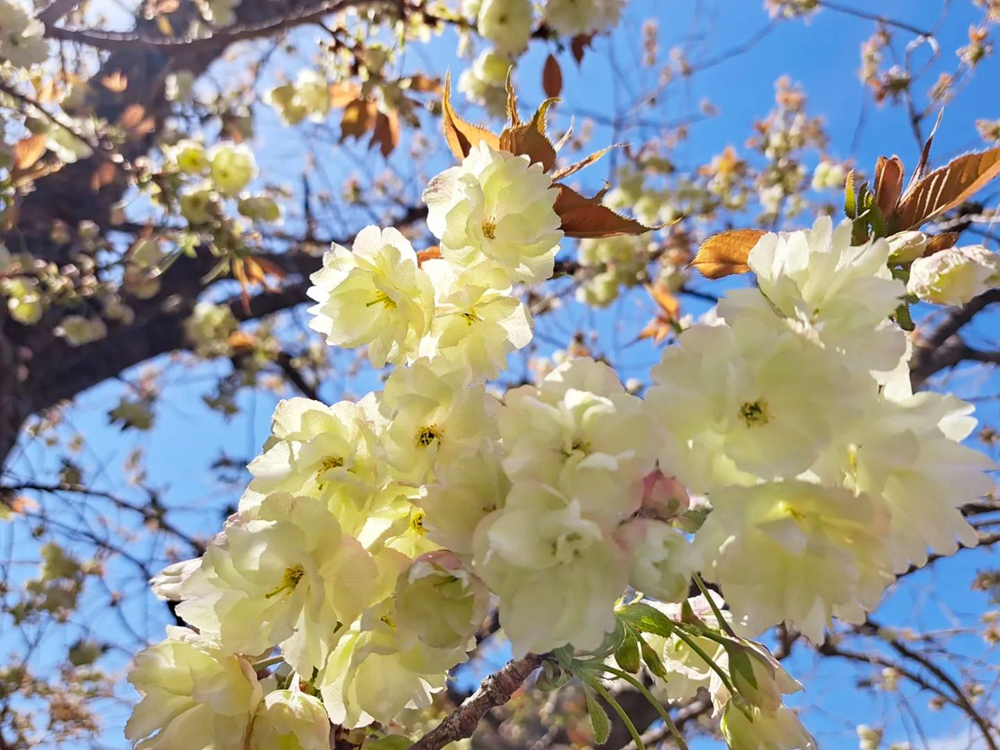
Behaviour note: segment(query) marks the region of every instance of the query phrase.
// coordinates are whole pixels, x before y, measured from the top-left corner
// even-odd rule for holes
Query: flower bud
[[[982,244],[959,248],[950,248],[915,260],[911,267],[907,291],[924,301],[944,305],[961,305],[1000,282],[1000,255],[989,252]]]

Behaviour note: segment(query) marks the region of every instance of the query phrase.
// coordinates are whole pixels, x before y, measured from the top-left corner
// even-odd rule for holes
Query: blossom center
[[[366,304],[366,307],[371,307],[380,303],[387,309],[395,309],[397,306],[396,302],[391,299],[385,292],[380,291],[376,295],[374,299]]]
[[[481,321],[482,319],[475,311],[470,309],[469,311],[460,314],[465,319],[470,326],[475,322]]]
[[[321,464],[321,468],[318,473],[320,473],[334,469],[343,467],[344,461],[341,457],[333,456],[327,456],[322,459]]]
[[[424,524],[425,513],[422,511],[417,511],[410,520],[409,529],[419,536],[423,536],[427,533]]]
[[[484,237],[491,240],[495,239],[495,234],[497,225],[494,219],[484,219],[481,226]]]
[[[751,402],[746,402],[740,407],[739,412],[740,417],[745,423],[749,427],[768,424],[771,417],[766,400],[761,399]]]
[[[286,591],[290,593],[295,590],[299,582],[305,574],[302,565],[296,565],[286,570],[279,586],[274,590],[266,595],[265,598],[269,599]]]
[[[421,428],[417,434],[416,441],[417,447],[428,447],[436,440],[440,440],[441,433],[435,425],[430,425]]]
[[[577,531],[571,531],[561,535],[553,542],[552,549],[553,556],[561,563],[570,562],[578,558],[582,555],[584,549],[589,546],[589,540],[581,533]]]

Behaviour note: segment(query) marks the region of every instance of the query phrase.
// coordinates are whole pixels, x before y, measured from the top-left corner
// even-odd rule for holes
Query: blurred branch
[[[231,26],[225,29],[216,31],[207,36],[194,38],[170,38],[156,37],[134,32],[115,32],[85,29],[77,30],[67,29],[47,24],[46,35],[50,38],[83,44],[103,50],[118,50],[139,47],[164,51],[177,51],[194,52],[225,46],[235,42],[266,37],[295,26],[314,22],[328,15],[350,8],[358,8],[381,4],[401,5],[397,0],[327,0],[260,23]]]

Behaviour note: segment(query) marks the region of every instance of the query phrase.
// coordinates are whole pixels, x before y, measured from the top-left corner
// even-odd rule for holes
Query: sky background
[[[745,141],[774,104],[774,80],[785,74],[807,91],[810,115],[823,114],[831,140],[827,154],[836,160],[848,159],[869,172],[878,154],[898,154],[911,169],[919,154],[902,107],[876,106],[858,80],[859,46],[876,28],[872,22],[826,8],[807,20],[772,24],[759,0],[632,0],[618,32],[609,40],[598,40],[580,68],[561,53],[565,102],[552,119],[555,130],[563,129],[574,112],[578,128],[587,112],[611,115],[620,102],[655,82],[656,72],[635,67],[634,85],[615,90],[608,54],[621,66],[629,66],[641,54],[639,29],[647,18],[657,18],[662,50],[681,44],[691,64],[721,59],[659,102],[660,117],[674,123],[697,117],[702,97],[710,98],[719,115],[698,121],[671,156],[682,170],[702,164],[731,144],[745,156]],[[117,490],[125,486],[123,464],[138,445],[147,457],[149,483],[162,488],[162,498],[184,529],[193,534],[213,534],[238,495],[207,468],[223,454],[241,463],[254,456],[268,433],[276,395],[257,391],[240,393],[241,415],[226,421],[200,401],[230,367],[224,359],[192,369],[165,359],[155,364],[165,366],[154,429],[140,435],[108,424],[107,415],[142,368],[87,392],[67,414],[60,435],[82,434],[86,441],[79,459],[94,487]],[[823,748],[855,748],[855,724],[883,725],[888,739],[937,750],[976,748],[965,724],[948,710],[932,713],[909,686],[895,693],[858,687],[857,678],[877,676],[877,670],[836,664],[800,649],[786,665],[809,689],[794,700]],[[974,572],[998,564],[997,553],[975,550],[914,575],[890,594],[876,616],[880,622],[931,629],[973,626],[987,605],[985,596],[968,590]],[[388,165],[364,149],[339,149],[318,129],[308,124],[289,130],[282,128],[273,112],[258,110],[255,146],[264,180],[287,183],[297,196],[308,151],[320,166],[312,173],[315,184],[337,190],[346,178],[380,172]],[[61,637],[70,643],[81,633],[97,633],[121,649],[110,651],[104,662],[122,668],[137,638],[159,641],[170,618],[164,606],[146,594],[134,567],[119,560],[108,565],[107,586],[123,592],[129,601],[127,613],[106,611],[100,597],[89,598]],[[565,346],[572,331],[596,327],[605,342],[616,342],[602,351],[626,377],[646,378],[659,353],[650,344],[631,344],[653,309],[644,294],[635,293],[598,313],[570,302],[555,320],[540,327],[543,351]],[[935,165],[980,144],[974,120],[1000,118],[1000,70],[995,59],[988,60],[945,114],[933,148]],[[954,70],[954,49],[967,42],[968,27],[981,19],[982,11],[967,0],[954,0],[936,34],[941,50],[935,69]],[[936,0],[850,1],[851,6],[926,28],[934,27],[943,5]],[[406,69],[459,72],[464,64],[455,58],[456,37],[450,32],[423,47],[416,45],[407,53]],[[36,546],[25,526],[0,523],[0,544],[10,552],[15,578],[36,576]],[[517,78],[525,108],[540,101],[541,67],[551,47],[537,41],[520,63]],[[39,442],[27,441],[11,472],[20,478],[52,476],[59,454]],[[262,80],[275,84],[309,62],[308,45],[322,33],[311,29],[296,33],[301,53],[275,55]],[[318,390],[325,401],[360,395],[377,383],[376,375],[334,376]],[[107,747],[125,747],[121,729],[128,709],[110,705],[104,716]],[[388,164],[417,194],[425,179],[400,148]],[[986,394],[996,385],[993,377],[959,375],[948,384],[968,397]],[[348,236],[365,225],[364,218],[347,211],[323,224],[329,236]],[[953,640],[953,646],[997,664],[997,654],[986,651],[978,635]],[[308,336],[304,308],[282,320],[282,330]],[[615,140],[611,128],[596,124],[591,143],[595,149]],[[0,629],[0,652],[19,652],[25,645]],[[582,182],[594,188],[610,175],[599,165]],[[997,409],[990,400],[980,404],[981,420],[997,423]],[[187,556],[178,549],[142,549],[145,557]],[[431,163],[432,173],[451,164],[444,150]],[[353,355],[338,354],[333,358],[342,373],[353,361]],[[477,121],[484,116],[458,99],[455,106]],[[685,311],[698,315],[706,305],[686,299]],[[980,343],[988,343],[994,333],[982,327],[975,332]],[[917,727],[905,706],[911,698],[921,724]],[[719,743],[697,739],[691,748],[720,747]],[[132,522],[124,515],[107,519],[110,525]],[[717,294],[726,284],[698,285]],[[914,35],[899,31],[899,49]],[[221,77],[232,71],[224,62],[214,72]],[[812,221],[804,215],[789,224],[800,227]],[[988,205],[996,205],[996,192],[983,194]],[[286,228],[293,232],[299,219],[290,215]],[[727,52],[746,47],[746,52],[727,60]],[[511,362],[513,372],[524,366],[516,355]],[[929,58],[926,44],[913,54]],[[933,74],[921,85],[924,92],[937,76]],[[48,651],[37,656],[41,670]],[[839,200],[833,193],[816,199]]]

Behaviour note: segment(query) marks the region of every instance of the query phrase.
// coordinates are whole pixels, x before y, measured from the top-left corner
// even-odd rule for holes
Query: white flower
[[[883,238],[860,246],[851,246],[852,223],[846,221],[834,228],[829,217],[819,217],[812,230],[764,235],[749,253],[748,264],[757,276],[759,289],[732,290],[719,305],[719,314],[727,320],[770,317],[775,312],[787,319],[789,325],[829,347],[849,354],[847,361],[869,369],[888,370],[895,366],[905,349],[905,338],[887,319],[898,306],[906,291],[902,282],[893,279],[887,265],[890,247]]]
[[[881,497],[891,513],[890,531],[883,540],[895,572],[901,573],[911,565],[923,565],[927,560],[927,549],[946,555],[956,552],[959,541],[966,546],[975,546],[978,536],[959,510],[960,506],[978,501],[994,488],[994,481],[983,472],[997,468],[994,462],[982,453],[962,444],[976,426],[972,406],[954,397],[924,392],[893,401],[881,400],[849,433],[844,445],[836,447],[814,470],[826,480],[844,484],[854,491]]]
[[[306,118],[321,123],[327,116],[330,106],[330,97],[329,84],[325,76],[312,69],[303,69],[299,73],[295,82],[281,85],[265,93],[265,101],[277,109],[283,121],[290,125],[295,124]]]
[[[329,719],[321,701],[317,698],[302,692],[298,689],[298,680],[293,678],[291,690],[275,690],[266,695],[254,718],[250,741],[248,750],[324,750],[329,750],[331,729]]]
[[[272,435],[265,444],[263,452],[249,464],[248,469],[253,477],[240,502],[241,511],[257,504],[267,495],[278,491],[316,496],[326,501],[345,531],[352,533],[364,524],[371,497],[380,489],[377,442],[371,417],[361,405],[343,401],[330,406],[306,398],[294,398],[279,402],[272,418]]]
[[[443,550],[425,554],[416,559],[408,570],[399,578],[395,593],[396,624],[412,633],[421,641],[431,647],[448,649],[466,647],[486,615],[489,595],[482,582],[468,571],[454,553]]]
[[[694,697],[700,688],[710,689],[714,703],[718,704],[725,699],[724,688],[710,664],[687,642],[676,635],[665,637],[644,632],[642,636],[661,658],[666,670],[666,680],[651,674],[655,686],[665,700],[681,700]],[[703,595],[687,599],[686,604],[694,615],[710,629],[719,630],[720,625],[708,600]],[[723,662],[726,657],[724,646],[717,641],[708,637],[692,634],[688,639],[715,663]],[[740,636],[746,629],[740,621],[734,621],[731,611],[725,608],[725,601],[716,592],[710,592],[714,603],[721,612],[729,627]],[[674,621],[681,621],[683,603],[647,602]]]
[[[324,503],[313,498],[280,494],[267,497],[258,506],[230,519],[222,536],[205,551],[199,570],[191,574],[179,587],[183,601],[176,607],[179,615],[203,632],[217,634],[220,645],[225,651],[258,654],[279,643],[286,660],[299,672],[307,674],[321,664],[337,638],[338,623],[351,622],[370,602],[372,582],[379,577],[375,563],[357,540],[343,535],[336,519]]]
[[[81,346],[103,338],[107,335],[107,325],[99,318],[90,318],[79,315],[68,315],[61,320],[55,331],[56,335],[60,336],[73,346]]]
[[[477,26],[480,35],[494,43],[499,51],[517,56],[526,49],[531,33],[533,20],[531,0],[483,0],[478,11]]]
[[[783,706],[772,712],[768,712],[753,706],[747,707],[740,707],[731,702],[726,705],[720,724],[720,728],[730,750],[816,750],[817,744],[793,711]],[[749,718],[744,711],[750,714]]]
[[[435,482],[425,487],[424,495],[417,501],[426,513],[423,522],[429,539],[462,556],[472,556],[474,531],[481,520],[502,505],[511,484],[501,468],[499,450],[494,442],[489,441],[479,450],[451,460],[436,468]]]
[[[436,306],[428,337],[421,343],[421,353],[429,357],[436,367],[439,357],[450,369],[464,368],[485,378],[495,378],[505,367],[508,352],[525,347],[532,339],[531,317],[526,306],[512,294],[508,278],[501,270],[483,263],[464,270],[444,260],[431,260],[423,265],[435,290]]]
[[[45,299],[37,279],[24,276],[15,276],[17,277],[0,279],[0,291],[7,298],[6,303],[8,311],[13,319],[23,325],[33,325],[40,320],[45,310]]]
[[[185,320],[185,333],[189,342],[193,344],[196,352],[202,356],[211,357],[228,355],[230,349],[227,338],[238,328],[238,323],[229,305],[219,305],[209,302],[199,302],[195,306],[190,317]]]
[[[498,404],[493,396],[487,394],[482,384],[470,383],[466,373],[458,370],[448,373],[439,373],[425,360],[417,360],[412,366],[395,370],[387,382],[378,408],[387,423],[380,441],[395,477],[400,481],[423,485],[440,455],[442,463],[456,456],[477,450],[483,439],[491,436],[490,429]]]
[[[668,601],[682,599],[686,594],[692,574],[697,568],[697,559],[687,538],[668,523],[650,518],[634,518],[621,525],[615,533],[615,538],[629,554],[629,583],[643,593]]]
[[[224,195],[234,195],[244,188],[257,174],[257,165],[252,151],[244,144],[223,143],[216,146],[209,152],[211,178],[216,189]]]
[[[192,225],[199,225],[208,223],[212,217],[212,211],[216,203],[216,193],[209,187],[204,185],[184,187],[179,193],[178,198],[182,216]]]
[[[495,50],[484,50],[477,58],[474,63],[463,71],[459,79],[458,89],[471,101],[484,107],[491,117],[501,118],[506,111],[507,95],[505,84],[507,74],[513,63],[508,56]]]
[[[48,54],[48,46],[45,37],[45,27],[41,22],[33,18],[30,10],[21,3],[4,0],[0,5],[0,66],[5,60],[14,66],[26,68],[45,61]]]
[[[499,597],[500,621],[517,657],[529,652],[542,653],[569,643],[582,650],[596,649],[615,626],[614,604],[627,583],[627,569],[623,552],[600,524],[582,515],[580,503],[566,498],[536,481],[516,482],[509,493],[505,507],[486,518],[477,529],[475,543],[475,570]]]
[[[206,19],[212,23],[215,27],[220,28],[233,25],[237,20],[235,10],[240,4],[242,0],[201,0],[201,6]]]
[[[837,487],[830,487],[794,480],[720,489],[712,495],[713,511],[695,537],[695,546],[704,557],[706,575],[720,585],[736,615],[746,615],[748,627],[755,633],[786,620],[793,623],[814,643],[822,643],[824,630],[833,615],[854,623],[864,622],[865,611],[875,609],[885,586],[893,580],[883,542],[889,526],[889,513],[878,499]]]
[[[408,240],[396,230],[370,226],[362,230],[355,239],[352,251],[336,244],[324,257],[324,267],[310,277],[313,284],[306,294],[319,303],[308,309],[315,316],[310,322],[310,327],[326,335],[327,344],[356,348],[367,343],[369,360],[377,368],[388,362],[400,364],[415,353],[420,340],[428,329],[433,309],[433,291],[425,272],[418,267],[416,254]]]
[[[680,334],[677,346],[667,348],[652,375],[657,384],[645,396],[664,431],[659,457],[661,470],[679,477],[693,492],[708,492],[716,487],[732,483],[751,484],[760,478],[793,477],[808,468],[844,424],[848,424],[863,409],[865,398],[875,399],[876,385],[866,372],[851,374],[836,353],[820,347],[772,322],[770,328],[756,321],[732,327],[723,325],[697,325]]]
[[[552,187],[552,182],[538,163],[531,164],[527,156],[515,156],[481,143],[474,147],[460,166],[448,169],[431,180],[423,196],[429,208],[428,226],[433,234],[440,239],[443,257],[461,266],[470,266],[486,258],[497,263],[512,280],[534,282],[545,280],[552,275],[555,255],[563,235],[559,228],[562,221],[553,209],[557,193]]]
[[[922,232],[912,230],[899,233],[887,238],[890,248],[890,261],[900,263],[914,261],[924,254],[930,237]]]
[[[194,750],[244,750],[250,721],[262,698],[262,690],[249,663],[240,656],[225,653],[210,639],[185,628],[167,627],[168,639],[139,652],[129,673],[128,680],[142,696],[125,727],[125,736],[141,750],[174,750],[179,747]]]
[[[468,657],[463,649],[438,649],[427,646],[403,628],[398,626],[391,599],[367,611],[341,638],[320,675],[318,683],[327,712],[334,723],[349,727],[362,726],[376,721],[389,725],[404,708],[425,708],[430,705],[433,693],[445,688],[447,671]]]
[[[954,247],[914,260],[910,268],[910,276],[907,286],[909,292],[925,302],[946,305],[961,305],[1000,283],[1000,254],[990,252],[982,244],[960,248]]]
[[[238,209],[241,215],[256,221],[275,222],[281,218],[281,209],[274,199],[267,195],[259,194],[241,197],[238,202]]]
[[[547,0],[543,12],[545,23],[553,29],[561,36],[573,36],[590,33],[602,33],[617,24],[620,14],[623,0]]]
[[[211,168],[211,162],[206,152],[204,144],[198,140],[186,139],[180,141],[167,151],[174,161],[181,172],[192,174],[203,174]]]
[[[588,358],[578,358],[565,363],[548,375],[539,387],[525,386],[508,391],[497,421],[504,447],[503,467],[512,480],[533,479],[559,489],[569,497],[580,501],[586,513],[601,519],[608,529],[637,509],[642,497],[642,480],[654,465],[654,448],[648,417],[642,401],[626,392],[611,367]]]

